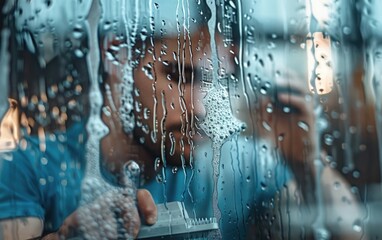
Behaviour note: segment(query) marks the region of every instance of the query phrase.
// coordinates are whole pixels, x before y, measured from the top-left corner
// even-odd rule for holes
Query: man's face
[[[149,43],[143,48],[144,57],[140,59],[138,67],[134,70],[135,96],[135,111],[136,124],[134,134],[137,140],[144,146],[151,151],[155,157],[166,157],[167,161],[173,164],[181,164],[181,155],[188,161],[192,147],[200,138],[204,138],[203,131],[198,128],[198,123],[205,114],[202,99],[206,93],[201,79],[211,78],[212,74],[208,35],[204,32],[197,32],[188,37],[180,36],[179,40],[176,36],[155,41],[153,45]]]
[[[127,50],[121,42],[112,35],[105,38],[103,56],[105,70],[107,77],[105,84],[110,90],[105,89],[103,119],[110,131],[108,135],[104,137],[102,145],[105,159],[109,162],[117,163],[124,159],[138,159],[145,161],[157,158],[164,159],[172,165],[180,165],[183,159],[187,164],[194,148],[203,140],[208,138],[198,125],[204,118],[206,114],[202,101],[211,87],[213,72],[213,60],[211,56],[209,33],[205,28],[184,37],[183,35],[156,39],[153,44],[149,41],[138,45],[133,51],[134,55],[140,51],[137,63],[133,70],[134,88],[133,94],[134,98],[134,111],[135,123],[133,133],[133,139],[124,134],[118,110],[121,106],[120,87],[124,77],[123,72],[126,62]],[[233,73],[232,51],[219,43],[217,38],[220,69],[224,68],[225,74]],[[116,53],[113,49],[119,49]]]
[[[261,96],[260,104],[257,112],[259,121],[257,132],[259,138],[266,139],[279,149],[285,159],[289,162],[298,162],[302,163],[307,159],[315,154],[314,149],[316,145],[315,139],[316,133],[313,96],[309,93],[308,84],[296,74],[290,73],[284,73],[279,77],[275,77],[273,98],[265,95]]]
[[[260,82],[255,81],[251,82],[257,88],[254,97],[250,96],[252,100],[253,111],[252,122],[254,127],[253,131],[257,138],[265,139],[267,143],[278,150],[285,160],[289,162],[293,161],[302,163],[310,157],[315,154],[316,140],[316,126],[314,96],[310,90],[306,61],[300,61],[307,56],[305,50],[280,41],[274,49],[260,51],[259,58],[265,59],[263,68],[253,69],[249,69],[255,74],[259,74]],[[269,53],[273,56],[274,61],[266,58]],[[285,49],[290,49],[286,54]]]

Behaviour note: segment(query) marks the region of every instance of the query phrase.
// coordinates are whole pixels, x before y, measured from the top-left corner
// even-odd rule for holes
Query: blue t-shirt
[[[0,219],[4,219],[24,217],[36,217],[44,220],[44,234],[58,230],[65,218],[77,208],[80,199],[81,187],[81,180],[83,176],[84,162],[84,136],[85,130],[83,124],[77,123],[65,132],[57,132],[45,135],[45,144],[41,144],[37,136],[27,136],[22,139],[17,149],[11,152],[4,153],[0,153]]]
[[[274,197],[276,192],[284,187],[287,182],[291,180],[292,174],[283,162],[275,150],[270,145],[263,141],[255,140],[250,137],[239,136],[226,142],[220,149],[220,172],[217,189],[218,205],[221,215],[219,227],[223,239],[244,239],[252,236],[247,236],[247,229],[253,227],[255,214],[261,212],[262,205],[267,204],[270,199]],[[188,168],[184,170],[180,167],[175,172],[173,167],[169,167],[163,170],[165,176],[160,176],[161,181],[152,181],[145,186],[152,194],[156,203],[183,201],[190,217],[203,218],[214,217],[213,210],[213,200],[214,184],[212,163],[214,154],[210,143],[208,141],[195,147],[195,161],[192,169]]]
[[[0,153],[0,219],[4,219],[20,217],[37,217],[44,220],[44,234],[55,231],[61,226],[66,217],[72,213],[78,206],[81,195],[81,181],[83,176],[85,157],[84,141],[85,129],[83,124],[77,124],[65,133],[48,134],[45,141],[46,151],[40,151],[40,140],[36,137],[27,137],[21,141],[19,148],[12,153]],[[284,183],[291,179],[291,172],[278,159],[276,153],[266,149],[263,144],[246,137],[236,137],[225,143],[220,150],[220,175],[218,181],[218,206],[221,212],[220,230],[224,239],[236,239],[245,237],[247,228],[253,223],[255,210],[264,200],[268,200],[274,196],[277,189],[282,188]],[[213,194],[214,184],[212,164],[213,154],[210,143],[206,142],[196,147],[194,158],[193,168],[186,169],[169,167],[164,170],[164,175],[165,184],[154,181],[148,182],[145,186],[152,194],[156,203],[162,203],[166,201],[183,201],[190,216],[200,218],[206,218],[213,217]]]

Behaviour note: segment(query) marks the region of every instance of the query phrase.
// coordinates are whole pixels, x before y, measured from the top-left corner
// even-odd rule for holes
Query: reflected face
[[[205,114],[201,101],[205,94],[202,87],[202,78],[206,76],[211,64],[208,59],[209,58],[208,35],[204,32],[191,34],[191,42],[187,36],[185,40],[182,35],[178,43],[177,37],[158,40],[152,45],[149,43],[141,48],[144,52],[144,56],[140,59],[139,64],[134,70],[135,96],[135,114],[136,124],[134,134],[136,139],[152,153],[157,157],[166,157],[167,161],[173,164],[177,164],[181,163],[181,156],[184,156],[186,160],[189,159],[190,153],[193,146],[200,138],[205,138],[202,131],[198,128],[197,123]]]
[[[261,98],[258,114],[259,124],[257,128],[257,133],[260,138],[266,139],[279,149],[287,162],[298,162],[302,163],[306,160],[315,155],[316,139],[315,140],[316,133],[313,96],[310,95],[307,85],[302,77],[291,72],[285,73],[281,76],[276,78],[274,83],[277,88],[277,95],[272,99],[264,94]]]

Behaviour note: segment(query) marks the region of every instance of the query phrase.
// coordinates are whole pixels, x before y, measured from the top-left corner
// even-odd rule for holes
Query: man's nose
[[[205,97],[206,93],[206,92],[202,90],[201,86],[198,81],[194,81],[193,83],[186,83],[185,86],[185,98],[187,107],[190,111],[188,112],[191,113],[191,111],[196,119],[200,120],[204,119],[204,118],[206,114],[205,107],[203,103],[203,98]]]

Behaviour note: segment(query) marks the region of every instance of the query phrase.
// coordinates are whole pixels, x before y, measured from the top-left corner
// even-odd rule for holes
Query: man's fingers
[[[151,195],[148,190],[143,189],[141,189],[137,191],[137,198],[138,208],[140,212],[144,218],[146,223],[150,225],[154,224],[156,222],[157,218],[157,208],[153,199]]]

